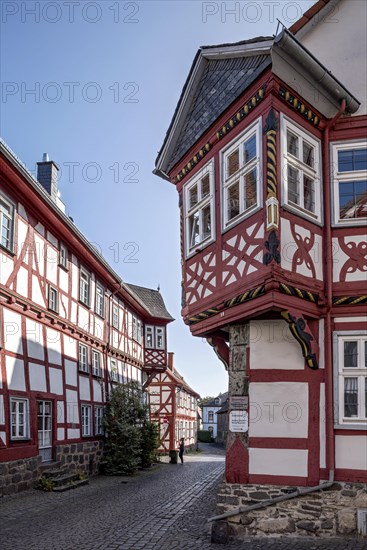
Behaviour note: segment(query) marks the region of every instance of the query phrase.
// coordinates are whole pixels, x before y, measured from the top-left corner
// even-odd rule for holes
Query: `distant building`
[[[191,388],[174,366],[173,362],[174,354],[170,352],[168,354],[168,368],[163,372],[152,375],[148,388],[151,412],[151,420],[159,423],[160,443],[159,451],[162,453],[167,453],[171,450],[177,450],[179,440],[183,437],[185,440],[185,446],[195,449],[197,441],[198,403],[200,395]]]
[[[218,421],[217,417],[217,413],[221,408],[228,397],[228,392],[223,393],[219,395],[208,402],[202,405],[202,429],[206,430],[211,432],[214,439],[216,439],[218,434],[218,430],[217,425]]]
[[[217,416],[217,433],[216,442],[221,444],[226,445],[228,435],[229,427],[229,398],[227,398],[222,406],[216,414]]]

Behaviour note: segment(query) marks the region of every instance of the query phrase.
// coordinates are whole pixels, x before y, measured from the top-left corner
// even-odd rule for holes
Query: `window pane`
[[[1,218],[1,243],[4,247],[9,248],[10,246],[11,224],[11,221],[6,216],[2,215]]]
[[[244,144],[244,164],[245,164],[251,160],[256,157],[256,135],[253,135],[252,137],[247,140]]]
[[[367,367],[367,339],[364,343],[364,349],[365,357],[365,361],[364,364],[366,369]]]
[[[298,137],[289,131],[287,131],[287,152],[298,158],[299,158],[299,152]]]
[[[206,174],[202,180],[201,179],[202,186],[201,191],[202,189],[201,200],[210,194],[210,185],[209,174]]]
[[[311,167],[314,167],[314,147],[306,142],[303,142],[303,162],[307,165]]]
[[[244,193],[245,209],[247,209],[254,205],[256,205],[257,201],[256,190],[257,192],[256,185],[257,173],[256,168],[244,176]]]
[[[311,179],[304,175],[304,208],[309,211],[315,213],[315,184],[314,180]]]
[[[347,368],[354,368],[358,366],[357,364],[358,358],[358,342],[356,341],[351,341],[347,342],[344,342],[344,367]]]
[[[189,207],[191,208],[197,204],[198,200],[198,194],[197,185],[194,185],[189,191]]]
[[[344,378],[344,416],[349,417],[358,416],[358,378]]]
[[[227,198],[228,202],[227,207],[228,220],[230,220],[239,214],[240,210],[239,197],[239,181],[236,181],[232,186],[228,188],[228,193]]]
[[[203,226],[202,231],[202,236],[203,234],[202,240],[204,240],[211,235],[211,222],[210,205],[209,205],[202,209],[202,222]]]
[[[339,182],[339,197],[340,219],[358,218],[367,217],[367,181],[356,181],[351,182]]]
[[[346,172],[350,171],[363,170],[367,169],[367,149],[365,148],[363,149],[359,149],[343,151],[338,151],[338,168],[339,172]]]
[[[288,201],[290,201],[298,205],[299,203],[299,171],[294,168],[290,166],[288,166]]]
[[[190,216],[189,219],[189,230],[190,248],[192,248],[200,242],[199,227],[199,212],[196,212]]]
[[[228,156],[227,163],[227,177],[229,177],[233,174],[239,170],[239,151],[237,148],[235,151]]]

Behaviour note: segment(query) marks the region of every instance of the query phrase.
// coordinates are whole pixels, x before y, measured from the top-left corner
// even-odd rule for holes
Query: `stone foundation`
[[[55,463],[42,463],[39,456],[12,461],[10,462],[0,463],[0,496],[13,494],[19,492],[35,487],[40,476],[45,468],[52,468],[54,464],[62,470],[72,471],[82,471],[90,476],[98,474],[100,461],[103,455],[104,444],[104,440],[95,440],[56,446],[55,451]]]
[[[331,488],[306,495],[263,508],[227,518],[227,527],[229,536],[238,539],[242,537],[255,536],[263,537],[272,536],[333,537],[340,536],[354,538],[358,536],[357,527],[357,509],[367,509],[367,488],[365,484],[347,483],[335,483]],[[291,493],[295,488],[264,485],[244,485],[223,483],[220,487],[217,504],[217,515],[222,514],[241,506],[248,506],[276,497]]]

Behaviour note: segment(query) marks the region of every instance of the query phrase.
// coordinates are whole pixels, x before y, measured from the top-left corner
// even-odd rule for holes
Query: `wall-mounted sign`
[[[230,396],[229,405],[229,409],[232,410],[243,410],[241,411],[248,409],[248,396]]]
[[[229,431],[237,433],[246,433],[248,430],[248,412],[243,410],[242,411],[238,410],[230,411],[229,422]]]

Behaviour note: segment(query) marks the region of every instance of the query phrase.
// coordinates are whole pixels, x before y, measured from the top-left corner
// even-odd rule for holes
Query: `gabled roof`
[[[147,310],[151,316],[157,318],[166,320],[170,322],[174,320],[167,310],[162,296],[159,291],[131,284],[125,283],[128,288],[143,302]]]
[[[182,385],[183,389],[184,389],[198,399],[200,398],[200,395],[188,385],[183,376],[178,372],[176,368],[173,368],[173,371],[169,369],[167,369],[166,374],[170,375],[175,379],[178,384]]]
[[[220,394],[211,400],[206,403],[202,405],[202,408],[207,407],[222,407],[224,404],[228,399],[228,392],[225,392]],[[218,398],[220,401],[220,403],[217,402]]]

